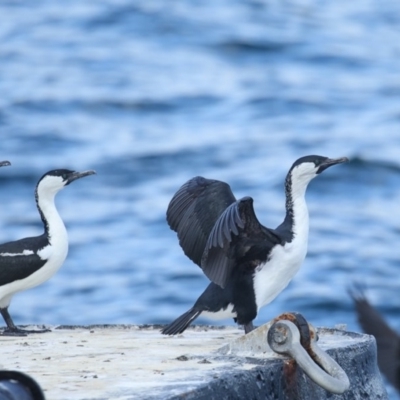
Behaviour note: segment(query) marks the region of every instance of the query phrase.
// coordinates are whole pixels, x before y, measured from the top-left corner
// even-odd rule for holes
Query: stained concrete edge
[[[367,335],[326,328],[318,328],[321,347],[337,361],[348,375],[351,382],[350,390],[342,395],[332,395],[313,383],[293,362],[279,355],[241,352],[223,354],[219,350],[228,344],[243,341],[243,331],[231,326],[192,326],[182,335],[167,338],[159,333],[163,325],[128,325],[99,324],[84,326],[61,325],[52,327],[51,333],[18,338],[3,339],[3,358],[17,356],[14,363],[7,363],[33,376],[42,385],[49,400],[76,399],[163,399],[167,400],[188,399],[299,399],[321,400],[326,399],[388,399],[377,367],[375,338]],[[144,380],[150,377],[153,381],[146,387]]]

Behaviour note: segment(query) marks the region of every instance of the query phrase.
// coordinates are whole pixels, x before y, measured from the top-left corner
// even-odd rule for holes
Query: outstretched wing
[[[276,232],[261,225],[256,217],[253,206],[253,199],[250,197],[245,197],[233,203],[223,212],[214,226],[209,236],[202,258],[201,266],[204,272],[209,279],[220,286],[225,287],[227,281],[233,269],[238,262],[254,268],[262,262],[267,260],[270,251],[277,243],[282,243],[282,239]]]
[[[0,245],[0,286],[2,286],[17,280],[24,279],[38,270],[45,264],[47,260],[40,257],[37,253],[38,250],[45,247],[47,243],[45,235],[34,238],[27,238],[12,242],[6,243]]]
[[[378,366],[381,371],[393,386],[400,390],[400,335],[395,332],[387,323],[382,316],[368,301],[364,294],[363,288],[358,285],[348,291],[353,299],[358,317],[358,320],[364,332],[375,337],[377,344]]]
[[[217,180],[210,180],[199,176],[191,179],[182,186],[173,197],[169,204],[167,211],[167,221],[171,229],[177,232],[180,244],[185,254],[197,265],[201,266],[201,259],[209,235],[216,222],[225,209],[236,200],[228,184]]]

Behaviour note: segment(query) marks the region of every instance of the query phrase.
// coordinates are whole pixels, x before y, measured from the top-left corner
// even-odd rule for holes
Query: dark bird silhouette
[[[172,335],[181,333],[201,314],[208,317],[225,318],[232,317],[239,325],[243,325],[246,333],[254,329],[252,321],[256,318],[259,309],[273,300],[288,284],[300,267],[305,257],[307,250],[309,223],[305,194],[309,182],[328,167],[347,161],[347,158],[332,159],[313,155],[300,158],[291,167],[285,179],[286,213],[284,221],[275,229],[266,228],[258,221],[253,208],[253,200],[250,196],[236,200],[228,184],[220,181],[196,177],[185,183],[172,198],[167,211],[167,221],[171,229],[177,232],[180,245],[186,255],[196,264],[200,266],[207,277],[212,281],[195,303],[193,307],[162,330],[163,334]]]
[[[0,163],[0,167],[6,166],[10,166],[12,164],[8,161],[1,161]]]
[[[68,238],[66,229],[55,205],[55,196],[59,191],[72,182],[78,179],[96,173],[93,171],[77,172],[64,169],[50,171],[43,175],[36,186],[35,195],[36,202],[44,227],[44,233],[40,236],[21,239],[0,245],[0,312],[8,326],[3,333],[9,335],[25,335],[26,333],[43,332],[38,330],[34,331],[23,330],[16,327],[8,311],[11,298],[18,292],[37,286],[49,279],[62,265],[67,255],[68,249]]]
[[[378,364],[380,371],[384,374],[387,379],[397,390],[400,394],[400,335],[391,328],[377,309],[372,306],[367,299],[361,286],[355,286],[348,291],[354,301],[359,323],[364,332],[375,337],[377,344],[377,352]]]

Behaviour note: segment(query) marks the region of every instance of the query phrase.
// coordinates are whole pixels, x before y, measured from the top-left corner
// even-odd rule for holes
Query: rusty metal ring
[[[301,336],[298,327],[291,321],[282,319],[274,323],[269,330],[267,337],[270,346],[276,353],[290,355],[311,379],[320,386],[331,393],[342,394],[349,388],[350,384],[348,377],[344,371],[330,356],[317,346],[316,341],[316,334],[310,345],[312,357],[301,344]]]

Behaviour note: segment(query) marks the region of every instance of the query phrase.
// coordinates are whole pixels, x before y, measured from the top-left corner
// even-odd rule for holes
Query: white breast
[[[56,273],[63,264],[66,258],[68,251],[68,242],[67,237],[56,246],[47,246],[42,249],[38,251],[38,255],[43,259],[47,259],[47,263],[41,268],[37,271],[25,279],[24,289],[31,288],[36,286],[46,281]]]
[[[273,300],[289,283],[294,276],[298,271],[304,260],[307,252],[309,223],[307,206],[303,195],[295,199],[293,206],[294,221],[293,228],[293,240],[283,246],[279,245],[275,246],[270,255],[269,259],[266,263],[259,266],[254,275],[254,286],[257,308],[259,309]]]
[[[298,271],[305,257],[307,249],[307,245],[301,249],[291,244],[287,244],[285,247],[281,246],[276,246],[272,253],[269,261],[259,267],[254,276],[254,286],[257,308],[258,310],[265,305],[271,302],[289,283],[294,276]]]

